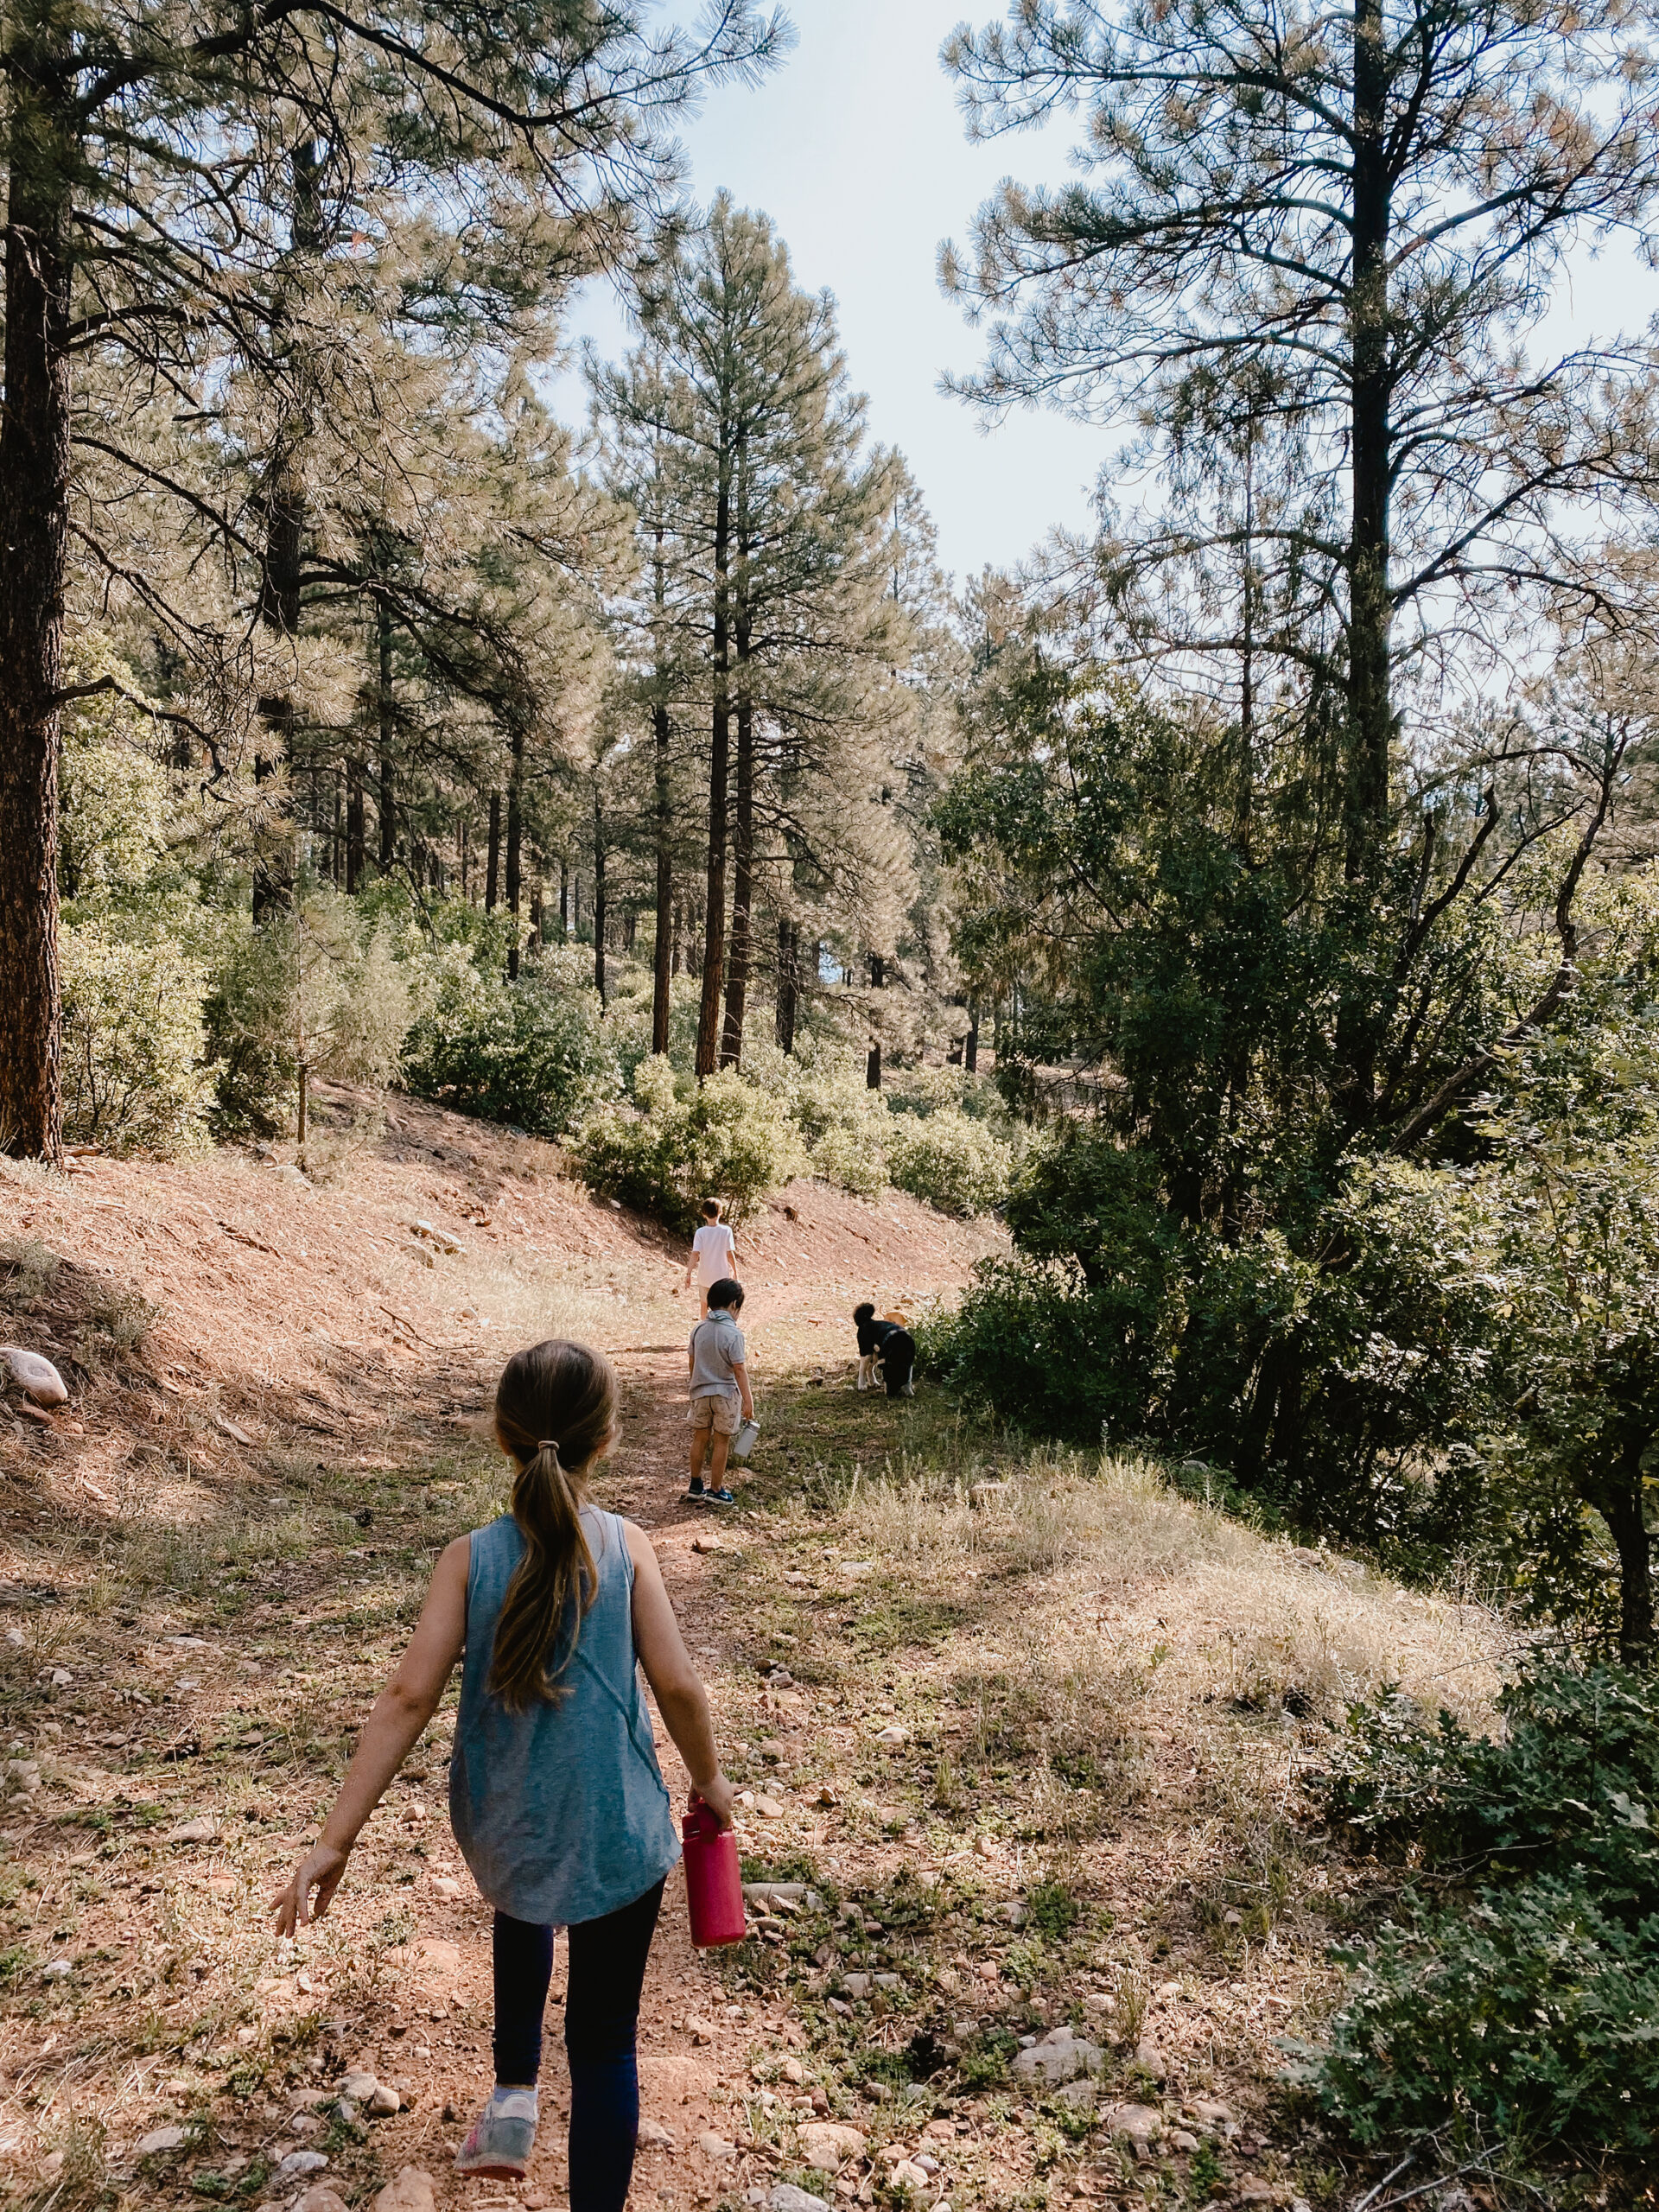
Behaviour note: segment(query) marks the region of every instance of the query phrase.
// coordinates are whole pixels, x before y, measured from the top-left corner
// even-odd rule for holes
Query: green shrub
[[[1501,2135],[1600,2152],[1643,2148],[1654,2143],[1653,2120],[1659,2101],[1659,1916],[1631,1926],[1604,1911],[1586,1882],[1546,1878],[1505,1891],[1483,1890],[1465,1914],[1418,1907],[1407,1926],[1388,1926],[1370,1954],[1338,1954],[1361,1970],[1361,1986],[1338,2018],[1319,2077],[1324,2103],[1363,2143],[1472,2121]]]
[[[865,1198],[875,1198],[888,1181],[885,1117],[868,1116],[858,1126],[834,1123],[825,1128],[810,1148],[810,1166],[812,1174]]]
[[[958,1110],[974,1120],[986,1122],[1003,1134],[1012,1126],[1007,1105],[990,1078],[956,1065],[941,1066],[923,1065],[894,1068],[884,1076],[882,1096],[890,1112],[925,1117],[944,1110]]]
[[[300,1071],[341,1081],[384,1086],[396,1074],[423,976],[420,963],[398,960],[392,927],[360,911],[355,902],[326,888],[305,895],[292,912],[257,925],[241,916],[227,926],[224,947],[204,1012],[216,1094],[215,1123],[221,1135],[275,1135],[290,1126],[296,1111]]]
[[[1090,1290],[1074,1263],[1011,1259],[982,1263],[976,1282],[957,1310],[923,1324],[917,1334],[922,1363],[972,1404],[985,1408],[1016,1427],[1086,1445],[1144,1433],[1148,1408],[1166,1402],[1173,1374],[1171,1347],[1179,1336],[1186,1285],[1173,1238],[1167,1251],[1154,1243],[1145,1254],[1146,1266],[1109,1285]]]
[[[1433,1728],[1397,1695],[1351,1714],[1350,1741],[1325,1783],[1332,1813],[1352,1830],[1458,1887],[1455,1903],[1408,1892],[1370,1950],[1343,1953],[1358,1980],[1312,2072],[1325,2105],[1366,2142],[1403,2130],[1424,2132],[1453,2120],[1598,2152],[1651,2144],[1659,2093],[1659,1685],[1647,1674],[1551,1666],[1514,1685],[1500,1700],[1504,1731],[1499,1740],[1471,1738],[1444,1713]]]
[[[617,1090],[617,1067],[601,1031],[596,999],[589,993],[550,982],[535,971],[514,982],[476,968],[459,947],[447,948],[435,963],[428,998],[410,1037],[403,1079],[409,1090],[459,1111],[549,1137],[563,1136]]]
[[[645,1113],[616,1109],[594,1116],[572,1147],[583,1179],[594,1192],[659,1217],[677,1230],[690,1234],[698,1223],[700,1202],[709,1196],[724,1198],[730,1220],[741,1221],[766,1195],[798,1172],[803,1163],[795,1126],[779,1103],[753,1088],[733,1071],[721,1071],[683,1099],[667,1103],[658,1062],[649,1062],[652,1104]]]
[[[1013,1165],[1012,1149],[985,1126],[953,1108],[944,1108],[924,1118],[907,1116],[891,1116],[887,1135],[888,1177],[893,1185],[944,1212],[965,1217],[985,1213],[1007,1198]]]
[[[209,1084],[199,1066],[207,967],[178,938],[91,919],[62,923],[59,940],[63,1017],[63,1110],[66,1139],[100,1144],[113,1151],[139,1148],[170,1153],[201,1141]]]

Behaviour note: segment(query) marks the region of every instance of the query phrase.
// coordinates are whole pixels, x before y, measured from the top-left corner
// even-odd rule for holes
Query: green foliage
[[[205,1007],[208,1056],[214,1066],[217,1127],[222,1135],[274,1135],[288,1125],[294,1109],[301,1071],[346,1082],[385,1085],[397,1070],[423,974],[420,963],[399,960],[393,930],[360,912],[354,902],[328,890],[315,890],[300,899],[291,912],[257,925],[241,916],[227,924],[223,951]]]
[[[734,1071],[721,1071],[683,1100],[670,1101],[659,1062],[651,1061],[642,1070],[652,1103],[642,1113],[617,1109],[595,1116],[579,1134],[573,1148],[581,1173],[591,1189],[656,1217],[687,1235],[698,1224],[700,1202],[712,1196],[725,1199],[728,1218],[738,1223],[768,1193],[800,1170],[802,1157],[796,1128],[779,1102],[746,1083]]]
[[[1364,2144],[1402,2131],[1421,2132],[1451,2120],[1476,2120],[1502,2134],[1605,2151],[1645,2148],[1655,2139],[1649,2121],[1659,2101],[1659,1918],[1630,1929],[1605,1915],[1580,1883],[1544,1878],[1511,1893],[1484,1893],[1465,1916],[1425,1911],[1409,1928],[1388,1928],[1365,1963],[1363,1985],[1339,2017],[1319,2076],[1325,2103]]]
[[[836,1122],[826,1128],[810,1148],[810,1166],[811,1173],[868,1200],[876,1198],[889,1182],[886,1117],[867,1116],[856,1126]]]
[[[1035,1883],[1027,1891],[1026,1899],[1027,1923],[1036,1934],[1052,1941],[1062,1941],[1070,1934],[1082,1917],[1084,1906],[1062,1881],[1049,1879]]]
[[[410,1036],[404,1080],[410,1090],[460,1111],[550,1137],[563,1136],[618,1088],[615,1063],[604,1036],[595,995],[533,971],[512,982],[493,969],[480,969],[457,944],[443,950],[429,980],[427,1001]]]
[[[1386,1850],[1420,1860],[1429,1876],[1469,1887],[1455,1903],[1410,1891],[1370,1951],[1344,1954],[1359,1980],[1312,2073],[1326,2106],[1363,2140],[1468,2120],[1507,2135],[1547,2139],[1593,2152],[1648,2146],[1659,2089],[1659,1685],[1646,1673],[1548,1667],[1512,1685],[1500,1700],[1504,1729],[1499,1740],[1471,1738],[1444,1713],[1433,1730],[1397,1695],[1351,1713],[1349,1742],[1325,1782],[1332,1815]]]
[[[1013,1164],[1013,1149],[980,1121],[972,1120],[956,1107],[945,1107],[924,1117],[895,1115],[889,1121],[887,1147],[888,1176],[893,1185],[947,1213],[968,1217],[986,1213],[1007,1198]]]
[[[61,925],[59,944],[63,1013],[63,1109],[65,1137],[71,1141],[96,1142],[113,1150],[175,1151],[201,1141],[209,1084],[200,1065],[207,966],[179,936],[91,919]]]
[[[1171,1349],[1180,1330],[1185,1286],[1177,1265],[1090,1290],[1073,1262],[1014,1259],[982,1263],[975,1285],[957,1311],[923,1324],[918,1332],[920,1358],[967,1400],[1020,1427],[1086,1444],[1144,1433],[1149,1407],[1166,1400],[1172,1374]]]
[[[992,1080],[958,1065],[935,1066],[918,1065],[912,1067],[896,1066],[885,1074],[880,1095],[890,1112],[925,1116],[947,1109],[955,1109],[972,1118],[989,1123],[1003,1135],[1012,1125],[1007,1106]]]
[[[129,705],[112,692],[77,702],[65,719],[62,741],[62,819],[59,875],[63,903],[59,945],[62,1005],[63,1127],[66,1139],[123,1150],[179,1151],[202,1141],[209,1085],[200,1067],[213,917],[192,898],[165,853],[171,802],[168,775],[144,748],[144,725]],[[99,675],[114,671],[129,684],[132,675],[96,639],[85,656]]]
[[[62,897],[73,912],[81,904],[105,905],[143,895],[156,878],[165,848],[172,802],[166,772],[144,749],[134,711],[112,694],[80,701],[64,719],[61,743],[61,818],[58,878]],[[100,674],[119,664],[102,648],[92,652]]]

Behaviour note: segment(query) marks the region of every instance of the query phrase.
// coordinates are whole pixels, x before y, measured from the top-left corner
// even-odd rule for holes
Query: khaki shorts
[[[692,1399],[688,1407],[687,1424],[696,1429],[710,1429],[714,1434],[730,1437],[735,1433],[741,1415],[741,1399],[734,1394],[728,1397],[719,1395],[707,1395]]]

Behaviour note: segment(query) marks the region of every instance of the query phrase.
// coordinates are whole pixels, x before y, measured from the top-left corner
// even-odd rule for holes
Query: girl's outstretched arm
[[[636,1523],[623,1523],[634,1573],[632,1611],[635,1648],[663,1719],[689,1770],[693,1792],[714,1810],[724,1827],[731,1827],[735,1790],[719,1766],[707,1693],[685,1648],[652,1542]]]
[[[448,1546],[439,1558],[417,1624],[398,1667],[378,1700],[359,1735],[347,1772],[317,1844],[301,1859],[285,1888],[271,1901],[277,1936],[286,1936],[326,1912],[359,1834],[435,1711],[464,1641],[471,1539],[461,1536]]]

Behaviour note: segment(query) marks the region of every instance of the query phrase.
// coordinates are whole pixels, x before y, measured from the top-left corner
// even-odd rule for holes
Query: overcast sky
[[[982,339],[940,293],[935,275],[938,245],[949,236],[965,241],[974,211],[1004,175],[1050,182],[1064,176],[1073,129],[1021,134],[982,146],[969,144],[938,49],[963,13],[961,0],[786,0],[799,35],[796,48],[761,90],[719,92],[684,130],[696,198],[705,203],[723,187],[743,206],[767,213],[789,248],[798,283],[834,293],[851,377],[868,396],[873,434],[904,451],[937,522],[942,561],[962,581],[988,563],[1012,566],[1052,528],[1085,525],[1095,478],[1115,439],[1049,411],[1020,411],[988,431],[966,405],[938,391],[940,373],[976,365]],[[1639,328],[1653,307],[1656,281],[1624,253],[1581,267],[1551,319],[1554,345],[1581,343],[1592,327]],[[578,302],[571,331],[614,357],[629,340],[613,296],[595,286]],[[583,418],[586,394],[574,372],[557,395],[568,420]],[[1000,13],[997,0],[979,0],[972,21]],[[690,1],[672,11],[689,20]]]

